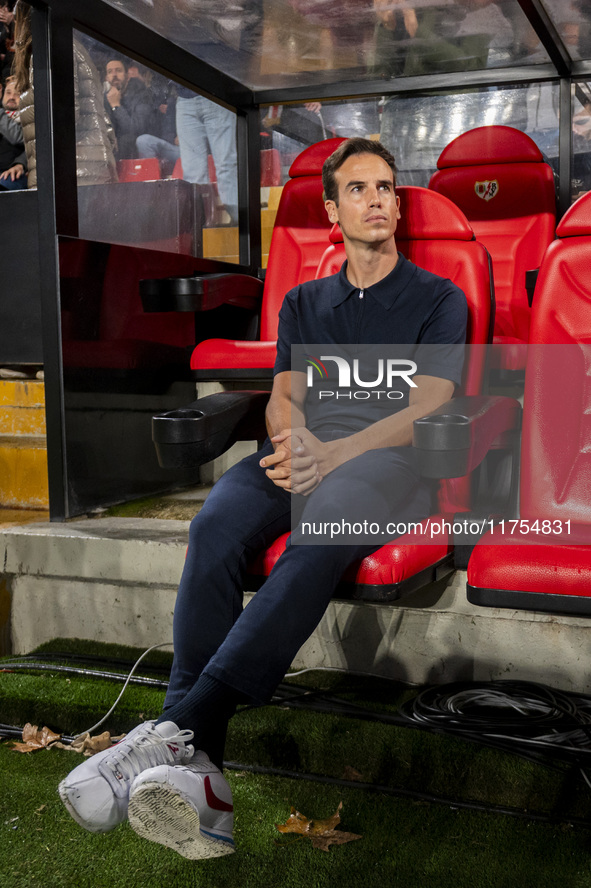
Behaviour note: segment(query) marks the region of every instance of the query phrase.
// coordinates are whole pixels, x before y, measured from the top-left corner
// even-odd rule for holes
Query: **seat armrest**
[[[522,407],[516,399],[502,396],[475,395],[455,398],[445,403],[433,413],[413,422],[413,447],[417,456],[419,470],[426,477],[443,479],[461,477],[469,473],[480,464],[490,449],[503,446],[509,443],[509,435],[520,430]]]
[[[198,399],[185,407],[155,415],[152,419],[152,438],[157,452],[159,464],[164,468],[195,467],[209,462],[219,456],[238,440],[262,440],[266,435],[265,412],[270,393],[263,391],[241,391],[237,392],[221,392]]]
[[[157,279],[143,279],[138,283],[144,312],[181,311],[209,311],[223,305],[230,305],[247,309],[257,309],[260,305],[264,283],[257,278],[248,275],[229,273],[213,273],[183,277],[173,277]]]

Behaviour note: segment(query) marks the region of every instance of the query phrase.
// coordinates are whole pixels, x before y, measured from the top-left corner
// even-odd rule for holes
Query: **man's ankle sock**
[[[232,716],[242,695],[231,687],[206,674],[202,674],[183,700],[166,709],[156,722],[172,721],[181,729],[191,729],[194,734],[193,744],[196,750],[203,749],[209,756],[213,763],[220,767],[220,763],[223,759],[223,749],[228,721]]]

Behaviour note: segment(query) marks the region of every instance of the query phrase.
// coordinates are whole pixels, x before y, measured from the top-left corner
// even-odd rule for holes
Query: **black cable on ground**
[[[552,689],[544,685],[532,682],[503,680],[484,682],[459,682],[425,689],[401,706],[397,714],[369,709],[318,689],[311,689],[290,683],[279,685],[271,705],[319,712],[405,727],[414,727],[434,733],[449,734],[521,757],[534,763],[559,768],[558,762],[580,768],[586,782],[591,785],[586,769],[591,767],[591,697]],[[28,657],[0,663],[0,669],[26,671],[66,672],[115,681],[124,681],[127,677],[117,673],[53,665],[31,661]],[[132,677],[131,682],[163,689],[169,685],[167,681],[144,677]],[[240,713],[258,707],[241,707]],[[60,659],[60,654],[51,654],[53,658]]]
[[[87,663],[97,666],[101,665],[113,668],[120,668],[129,673],[135,661],[122,658],[110,657],[102,655],[80,654],[69,652],[36,652],[38,653],[21,655],[0,660],[0,669],[6,663],[19,663],[26,664],[31,662],[44,661],[52,662],[57,661],[73,662],[79,664]],[[170,674],[171,665],[159,665],[144,663],[142,668],[144,672],[160,674]]]
[[[303,780],[353,789],[359,789],[419,801],[442,805],[454,809],[463,809],[495,814],[501,814],[523,819],[554,824],[567,823],[591,830],[591,820],[574,817],[558,818],[539,812],[533,812],[509,806],[502,806],[472,801],[459,801],[441,796],[394,787],[330,777],[263,766],[251,765],[225,761],[223,766],[229,770],[244,771],[257,774],[276,776],[289,779]]]
[[[445,686],[428,688],[401,706],[400,712],[410,725],[442,731],[466,738],[481,739],[508,751],[519,749],[544,756],[548,755],[582,767],[591,766],[591,698],[558,690],[534,682],[492,681],[480,683],[453,683]]]
[[[21,672],[40,672],[73,674],[91,678],[121,682],[126,682],[127,674],[109,672],[63,665],[34,662],[24,663],[0,663],[0,673]],[[143,676],[132,676],[129,680],[129,684],[137,684],[152,687],[158,689],[167,689],[169,681]]]

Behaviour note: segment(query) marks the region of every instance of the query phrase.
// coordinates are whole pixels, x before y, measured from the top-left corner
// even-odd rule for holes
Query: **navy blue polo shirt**
[[[293,370],[306,371],[305,355],[310,344],[335,345],[373,345],[392,344],[411,348],[396,350],[396,354],[416,361],[419,375],[431,375],[460,383],[464,349],[442,350],[433,347],[442,344],[461,346],[466,342],[467,304],[464,292],[450,281],[420,268],[400,254],[396,266],[385,278],[362,290],[350,283],[346,275],[347,261],[335,275],[298,285],[287,293],[280,312],[277,351],[274,373]],[[306,400],[307,424],[311,431],[334,430],[352,433],[408,405],[408,388],[401,386],[405,397],[397,401],[383,400],[351,403],[342,391],[334,398],[325,397],[320,404]],[[292,346],[302,346],[297,357],[292,361]],[[431,346],[419,351],[418,345]],[[331,381],[327,379],[325,388],[329,388]]]

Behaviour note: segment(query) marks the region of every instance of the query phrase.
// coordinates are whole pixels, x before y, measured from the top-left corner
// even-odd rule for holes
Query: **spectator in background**
[[[0,190],[21,190],[27,188],[27,162],[23,134],[18,115],[19,103],[20,96],[14,79],[9,79],[2,93],[2,89],[0,85],[0,95],[2,95],[2,106],[0,113]]]
[[[168,82],[166,92],[156,91],[153,84],[151,89],[156,101],[160,99],[157,109],[157,115],[159,126],[159,135],[146,133],[139,136],[136,143],[137,151],[136,156],[140,158],[156,157],[160,160],[163,177],[169,176],[180,157],[179,141],[176,132],[176,90],[172,82]]]
[[[18,0],[15,9],[15,50],[14,67],[16,87],[20,97],[19,114],[26,151],[28,174],[28,188],[36,188],[36,155],[35,136],[33,75],[32,60],[31,7],[22,0]]]
[[[116,171],[113,153],[114,136],[105,112],[100,77],[88,52],[82,43],[75,38],[73,42],[75,112],[76,126],[76,171],[78,183],[82,185],[108,183],[116,180]],[[15,73],[16,87],[20,94],[20,121],[22,126],[28,165],[28,188],[36,187],[36,149],[34,103],[32,42],[30,21],[31,7],[22,0],[18,0],[16,11]]]
[[[236,115],[231,111],[183,87],[178,87],[178,95],[176,113],[176,124],[184,179],[192,183],[205,184],[209,183],[208,166],[208,154],[212,154],[216,170],[218,191],[222,202],[229,216],[229,224],[237,224],[238,218],[236,125]]]
[[[74,64],[74,84],[76,128],[76,172],[78,185],[95,184],[105,184],[117,181],[117,177],[114,153],[116,142],[114,132],[104,108],[100,76],[87,49],[78,39],[74,38],[73,44]]]
[[[133,158],[137,156],[136,141],[139,136],[146,133],[157,134],[156,110],[151,92],[139,77],[129,78],[128,63],[121,58],[113,58],[106,63],[105,106],[114,130],[117,142],[116,159]]]
[[[11,73],[14,56],[14,35],[15,17],[13,9],[14,7],[14,0],[0,0],[0,76],[3,82],[7,80]]]
[[[511,60],[515,39],[512,25],[503,14],[501,8],[491,0],[463,0],[468,12],[460,23],[457,33],[458,38],[465,38],[461,41],[467,51],[470,47],[469,37],[474,41],[473,49],[476,56],[480,53],[482,47],[487,47],[486,66],[490,67],[509,64]],[[480,47],[478,41],[482,41]]]

